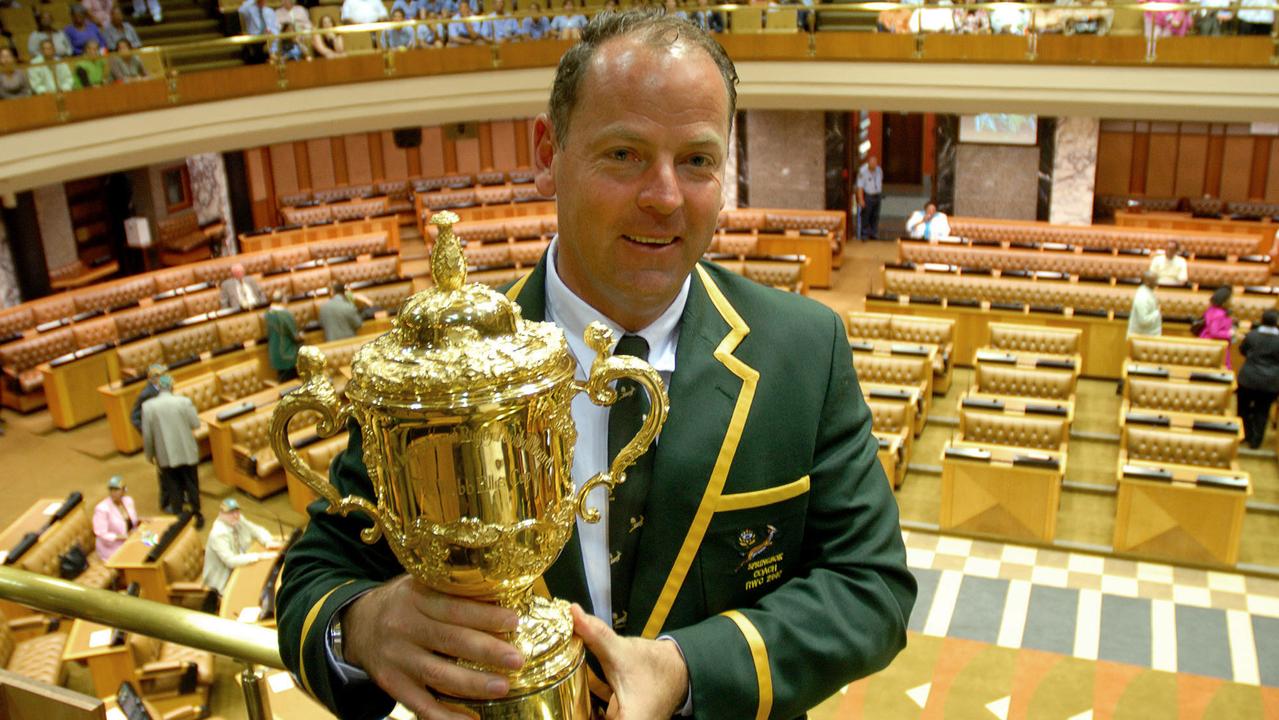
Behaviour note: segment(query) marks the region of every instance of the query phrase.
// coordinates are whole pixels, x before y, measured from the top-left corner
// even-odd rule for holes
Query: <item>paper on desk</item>
[[[261,610],[260,606],[250,606],[242,609],[238,616],[238,621],[244,623],[256,623],[261,614]]]
[[[0,564],[3,564],[7,558],[8,554],[8,550],[0,550]]]
[[[50,516],[55,514],[61,507],[63,503],[59,500],[48,505],[43,511],[43,515]]]
[[[269,689],[274,693],[281,693],[293,688],[294,684],[291,676],[286,672],[279,672],[267,678]]]
[[[126,715],[119,707],[112,707],[107,710],[106,715],[106,720],[128,720]]]
[[[111,643],[113,630],[109,628],[104,628],[90,633],[89,638],[89,648],[97,648],[107,646]]]

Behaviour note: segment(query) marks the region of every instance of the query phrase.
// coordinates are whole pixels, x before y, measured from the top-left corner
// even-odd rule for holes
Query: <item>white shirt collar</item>
[[[617,342],[626,332],[622,327],[573,293],[558,274],[555,261],[558,247],[558,235],[548,248],[546,282],[546,318],[557,324],[566,333],[570,348],[583,371],[588,370],[594,354],[586,344],[582,334],[591,321],[601,321],[612,330]],[[686,278],[674,301],[653,323],[636,333],[649,344],[648,362],[660,373],[668,374],[674,372],[679,323],[687,301],[692,276]]]
[[[1261,325],[1257,327],[1257,331],[1264,334],[1270,334],[1279,335],[1279,327],[1267,326]]]

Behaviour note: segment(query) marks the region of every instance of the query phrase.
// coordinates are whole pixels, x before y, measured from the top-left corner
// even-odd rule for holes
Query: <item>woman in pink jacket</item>
[[[1232,292],[1232,287],[1224,286],[1216,290],[1211,297],[1209,307],[1205,312],[1203,317],[1204,325],[1198,336],[1205,339],[1219,339],[1227,341],[1227,348],[1225,364],[1228,369],[1232,369],[1232,365],[1229,345],[1233,339],[1235,326],[1229,311]]]
[[[108,496],[96,505],[93,517],[93,528],[96,539],[96,551],[102,560],[108,560],[125,541],[132,530],[139,523],[133,499],[126,494],[126,489],[121,476],[112,476],[107,483]]]

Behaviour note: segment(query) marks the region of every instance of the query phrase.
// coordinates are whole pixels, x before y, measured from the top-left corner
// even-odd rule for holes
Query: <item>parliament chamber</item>
[[[842,320],[879,460],[899,507],[908,565],[919,586],[906,649],[889,668],[850,684],[808,712],[811,718],[1267,718],[1279,713],[1279,435],[1272,407],[1255,448],[1241,406],[1242,341],[1279,307],[1279,34],[1247,35],[1246,8],[1218,34],[1199,22],[1218,13],[1198,5],[1114,3],[986,6],[757,3],[721,6],[720,41],[741,76],[719,218],[703,258],[760,284],[826,304]],[[342,396],[359,349],[393,329],[404,300],[432,285],[433,215],[454,212],[468,279],[497,289],[522,281],[540,261],[559,230],[556,198],[538,189],[534,135],[556,64],[574,40],[551,37],[465,46],[381,48],[387,24],[345,26],[341,1],[321,0],[300,11],[346,42],[343,54],[250,60],[253,42],[309,44],[319,35],[287,24],[275,37],[247,37],[235,3],[160,0],[169,21],[139,24],[146,78],[0,100],[0,511],[0,717],[190,718],[329,717],[275,649],[276,595],[285,557],[317,495],[271,444],[273,413],[303,382],[273,366],[270,313],[288,312],[302,344],[322,349],[334,389]],[[138,424],[157,366],[196,410],[200,516],[166,506]],[[203,575],[210,525],[229,498],[271,535],[216,593]],[[304,410],[284,430],[302,463],[322,475],[347,447],[347,427],[327,435],[319,413]],[[138,514],[105,556],[94,514],[117,476]],[[363,321],[351,336],[326,340],[322,314],[338,288],[356,300]],[[3,6],[0,22],[26,71],[41,65],[24,51],[40,12]],[[1231,338],[1203,337],[1221,288],[1230,288]],[[1142,288],[1157,298],[1161,332],[1133,332]],[[1144,284],[1175,253],[1185,275]],[[929,204],[947,217],[947,232],[927,230]],[[441,17],[403,22],[403,27],[442,30]],[[61,21],[69,4],[39,3]],[[516,20],[537,15],[511,2]]]

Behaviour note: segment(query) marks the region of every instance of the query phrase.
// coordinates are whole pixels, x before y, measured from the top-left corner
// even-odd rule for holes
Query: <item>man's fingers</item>
[[[439,622],[451,625],[462,626],[493,633],[509,632],[515,629],[518,619],[517,614],[512,610],[492,604],[448,596],[417,585],[416,589],[417,607],[423,614]]]
[[[442,623],[426,618],[423,622],[422,634],[418,636],[429,645],[429,649],[441,654],[491,666],[518,669],[523,665],[524,659],[512,645],[483,632],[464,627]]]
[[[575,633],[582,639],[586,646],[600,661],[606,671],[612,663],[614,643],[618,638],[611,628],[606,625],[603,621],[585,612],[578,604],[574,603],[571,607]]]
[[[398,672],[394,672],[377,682],[381,687],[396,700],[415,713],[416,717],[431,720],[472,720],[466,715],[458,714],[439,702],[423,687],[417,684],[407,676]]]
[[[487,699],[504,698],[509,691],[509,683],[505,677],[462,667],[451,660],[426,654],[414,659],[413,675],[417,683],[438,692],[462,698]]]

